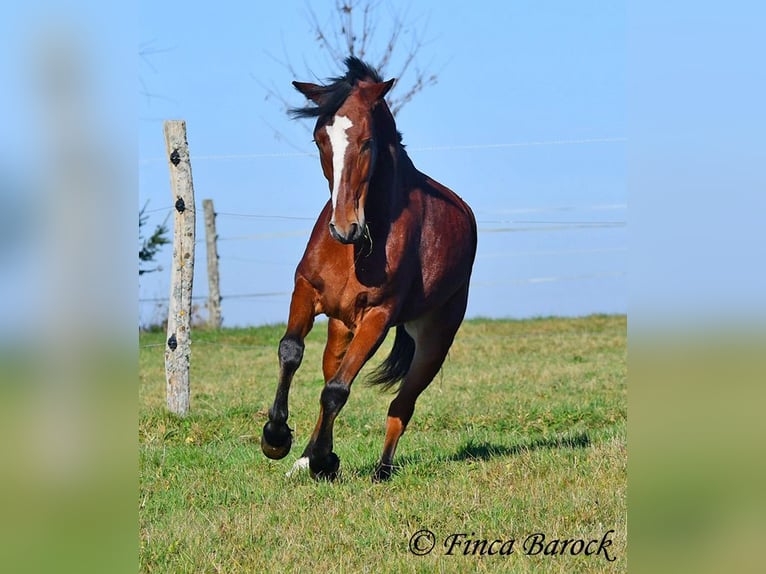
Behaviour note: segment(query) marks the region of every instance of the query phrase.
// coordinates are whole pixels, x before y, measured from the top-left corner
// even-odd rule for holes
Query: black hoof
[[[284,423],[274,423],[269,420],[264,427],[261,442],[261,447],[264,454],[271,459],[283,459],[290,451],[292,443],[292,430]]]
[[[395,469],[394,465],[380,463],[376,469],[372,477],[372,482],[381,482],[386,481],[390,479],[394,473]]]
[[[334,452],[330,452],[325,459],[314,459],[310,458],[309,465],[311,476],[316,480],[322,480],[333,481],[337,478],[340,464],[340,460]]]

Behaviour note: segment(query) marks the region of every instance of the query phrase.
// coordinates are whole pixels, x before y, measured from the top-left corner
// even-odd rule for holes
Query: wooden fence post
[[[191,168],[185,122],[181,120],[164,121],[164,131],[170,171],[171,190],[174,206],[174,236],[167,337],[165,352],[166,394],[168,410],[183,417],[188,412],[190,399],[189,369],[190,365],[192,294],[195,240],[195,207]]]
[[[222,323],[221,310],[220,304],[221,300],[219,278],[217,244],[217,238],[214,207],[212,199],[205,199],[203,202],[206,236],[207,266],[209,291],[208,306],[208,323],[211,328],[217,329],[221,328]]]

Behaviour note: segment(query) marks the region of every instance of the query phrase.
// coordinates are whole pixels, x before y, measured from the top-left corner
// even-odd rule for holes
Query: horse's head
[[[394,83],[393,79],[386,82],[363,79],[348,83],[340,93],[336,86],[319,86],[311,83],[293,82],[295,88],[316,104],[317,108],[309,108],[310,112],[302,115],[317,115],[318,119],[314,132],[314,140],[318,147],[322,169],[329,185],[333,210],[328,230],[334,238],[344,244],[357,243],[363,238],[366,226],[365,204],[378,150],[373,122],[373,109],[383,102],[384,97]]]

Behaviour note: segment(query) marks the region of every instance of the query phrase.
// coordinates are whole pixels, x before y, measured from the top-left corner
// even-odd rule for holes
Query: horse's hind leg
[[[279,345],[279,359],[280,365],[278,385],[274,402],[269,411],[269,420],[264,427],[261,442],[262,451],[268,458],[281,459],[289,453],[292,442],[292,430],[287,426],[289,389],[294,375],[302,361],[304,346],[304,339],[312,328],[314,317],[315,290],[304,280],[298,277],[292,297],[288,325],[286,332]]]
[[[384,446],[380,461],[373,475],[373,481],[388,480],[394,471],[393,460],[397,445],[413,414],[416,401],[421,393],[425,390],[439,371],[447,355],[465,313],[468,291],[467,286],[449,300],[444,306],[414,321],[405,324],[406,332],[415,340],[415,352],[409,369],[403,380],[396,398],[391,402],[388,413]]]

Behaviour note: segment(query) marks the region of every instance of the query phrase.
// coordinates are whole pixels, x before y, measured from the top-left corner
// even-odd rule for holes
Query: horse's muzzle
[[[355,223],[351,224],[348,231],[345,235],[339,231],[333,223],[329,223],[331,237],[343,244],[354,244],[359,243],[362,239],[364,234],[363,229],[359,224]]]

